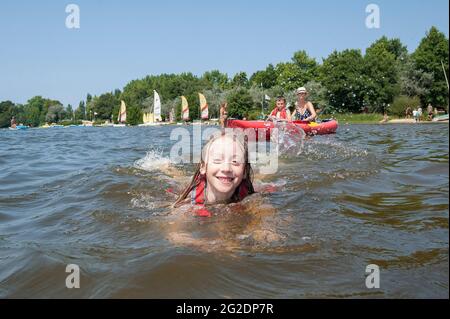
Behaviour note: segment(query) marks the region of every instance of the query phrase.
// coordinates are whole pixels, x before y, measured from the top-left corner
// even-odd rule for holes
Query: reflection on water
[[[73,128],[19,131],[0,130],[0,297],[85,297],[222,298],[245,297],[330,298],[429,297],[448,298],[448,212],[449,171],[448,164],[448,125],[347,125],[339,129],[337,135],[306,138],[300,150],[297,143],[286,143],[277,174],[268,176],[257,175],[255,185],[273,185],[275,192],[255,196],[238,205],[211,207],[215,217],[208,219],[185,215],[181,221],[170,214],[174,196],[168,189],[179,191],[188,182],[194,165],[172,166],[168,159],[171,127],[121,128]],[[82,272],[81,289],[65,289],[65,266],[71,263],[79,264]],[[381,267],[381,289],[371,291],[365,287],[365,267],[373,262]],[[202,245],[178,245],[176,239],[186,238]]]

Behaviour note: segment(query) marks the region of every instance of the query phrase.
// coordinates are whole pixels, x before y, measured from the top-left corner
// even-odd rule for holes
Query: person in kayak
[[[312,103],[306,99],[308,94],[308,93],[306,89],[307,88],[301,87],[296,90],[297,97],[297,101],[296,108],[293,114],[292,118],[293,120],[304,121],[314,122],[316,119],[317,115],[314,107]]]
[[[14,115],[11,119],[10,123],[10,127],[12,128],[16,128],[17,126],[17,124]]]
[[[238,135],[235,131],[226,133],[223,131],[218,135],[213,137],[204,147],[201,154],[201,160],[191,181],[187,188],[183,191],[174,204],[174,208],[186,204],[193,204],[201,208],[207,204],[213,204],[239,202],[247,196],[255,192],[253,187],[252,180],[253,172],[249,161],[247,141],[242,137]],[[208,216],[207,211],[200,209],[201,216]]]
[[[278,96],[276,100],[276,105],[275,109],[271,112],[270,116],[279,120],[282,120],[291,121],[291,114],[289,110],[286,106],[286,101],[285,97],[281,96]]]

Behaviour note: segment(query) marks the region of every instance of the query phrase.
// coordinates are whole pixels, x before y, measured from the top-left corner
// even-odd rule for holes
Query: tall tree
[[[421,96],[421,100],[424,105],[430,103],[434,106],[448,106],[448,95],[449,93],[445,78],[444,72],[442,68],[442,62],[444,65],[445,71],[448,76],[449,68],[449,42],[444,33],[440,32],[436,27],[432,27],[426,35],[421,41],[417,49],[412,55],[412,57],[418,70],[422,72],[428,73],[433,75],[433,79],[427,88],[427,93]]]
[[[250,111],[255,108],[255,104],[251,96],[246,89],[241,88],[230,92],[227,98],[228,104],[228,115],[231,117],[242,118],[247,117]]]
[[[15,104],[13,102],[9,101],[2,101],[4,102],[0,102],[0,128],[2,128],[9,127],[12,116],[15,116],[14,111]]]
[[[71,104],[68,104],[66,111],[67,117],[68,119],[73,120],[75,119],[74,112],[72,107]]]
[[[365,104],[366,95],[375,94],[374,90],[369,90],[368,80],[364,74],[365,68],[364,59],[360,50],[351,49],[340,52],[335,51],[323,61],[322,67],[320,69],[320,81],[327,89],[327,96],[329,107],[338,111],[342,111],[359,112]]]
[[[213,70],[211,71],[205,72],[202,77],[202,80],[205,81],[206,85],[210,88],[219,88],[223,90],[227,88],[229,80],[227,74],[223,73],[222,73],[218,70]]]
[[[299,51],[294,53],[294,55],[291,60],[293,61],[289,63],[279,63],[276,68],[277,78],[277,84],[284,88],[286,90],[294,90],[299,87],[304,85],[308,82],[316,79],[317,75],[317,63],[314,59],[309,57],[305,51]]]
[[[75,113],[75,120],[85,120],[86,118],[86,110],[85,103],[84,101],[80,101],[79,105]]]
[[[248,75],[244,72],[238,72],[233,78],[231,82],[231,86],[234,88],[236,88],[240,87],[244,88],[248,87],[249,82],[247,76]]]
[[[373,93],[366,96],[370,106],[373,111],[384,112],[392,102],[400,90],[399,83],[399,75],[400,67],[398,58],[404,54],[401,43],[396,40],[389,41],[386,37],[383,37],[374,43],[366,50],[366,54],[364,58],[365,64],[365,74],[367,75],[369,90]]]
[[[261,86],[265,89],[269,89],[276,85],[277,81],[277,74],[275,69],[273,65],[269,64],[265,70],[255,72],[250,78],[250,84],[253,86],[259,87]]]

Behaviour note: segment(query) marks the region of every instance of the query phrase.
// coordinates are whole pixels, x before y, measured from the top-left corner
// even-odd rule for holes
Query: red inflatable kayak
[[[300,127],[307,135],[320,135],[331,134],[335,133],[338,127],[338,122],[335,120],[330,120],[319,123],[313,122],[297,121],[293,121],[288,123],[288,130],[289,128],[289,123],[293,123],[296,127]],[[274,123],[271,121],[255,121],[233,120],[227,120],[227,127],[232,128],[236,128],[247,129],[252,128],[256,130],[266,130],[266,139],[270,141],[270,132],[274,127]]]

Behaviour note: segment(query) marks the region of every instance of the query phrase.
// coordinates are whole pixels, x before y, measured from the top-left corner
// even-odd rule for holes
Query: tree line
[[[17,121],[26,125],[37,126],[49,122],[77,122],[82,120],[113,121],[117,119],[121,99],[127,103],[127,122],[132,125],[141,124],[143,112],[153,110],[153,90],[157,90],[162,98],[162,118],[168,118],[170,110],[174,110],[178,120],[181,116],[181,95],[185,96],[189,102],[191,119],[198,119],[200,115],[199,109],[198,92],[203,93],[207,99],[211,117],[218,117],[220,102],[228,101],[228,112],[231,117],[254,119],[274,106],[274,99],[265,104],[265,94],[272,97],[284,95],[292,107],[295,102],[294,89],[304,85],[310,93],[309,99],[325,113],[332,114],[336,112],[384,112],[401,115],[412,100],[424,106],[431,104],[436,107],[448,108],[448,89],[444,73],[448,74],[449,42],[445,35],[433,26],[426,34],[415,51],[410,53],[400,39],[380,38],[363,52],[357,49],[348,49],[341,51],[334,51],[320,63],[303,51],[295,52],[290,61],[267,66],[264,70],[260,70],[249,76],[244,72],[240,72],[231,77],[217,70],[207,71],[201,77],[190,73],[151,75],[129,82],[123,89],[105,93],[98,96],[87,95],[85,100],[81,101],[75,110],[70,104],[65,107],[59,101],[37,96],[30,99],[24,105],[6,101],[0,103],[0,127],[7,127],[12,116],[15,116]]]

